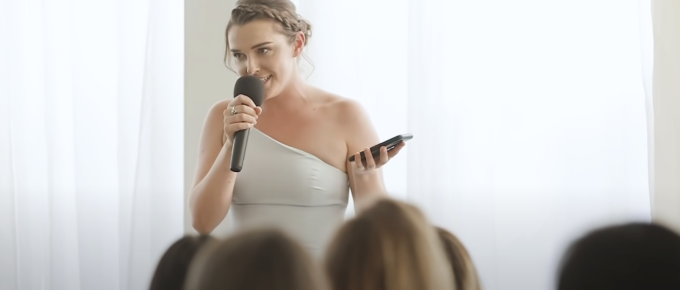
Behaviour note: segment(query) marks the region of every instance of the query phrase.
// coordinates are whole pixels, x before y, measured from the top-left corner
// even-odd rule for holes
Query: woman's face
[[[276,21],[265,19],[251,21],[243,26],[233,25],[228,32],[228,41],[236,71],[240,76],[249,75],[254,75],[260,78],[264,83],[266,99],[279,95],[293,77],[296,70],[296,63],[295,58],[299,53],[300,41],[290,42],[289,38],[280,32],[280,24]]]

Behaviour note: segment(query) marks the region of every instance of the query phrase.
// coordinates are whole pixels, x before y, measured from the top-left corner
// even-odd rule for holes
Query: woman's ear
[[[295,38],[294,43],[294,57],[297,57],[302,54],[306,41],[306,38],[303,32],[298,32]]]

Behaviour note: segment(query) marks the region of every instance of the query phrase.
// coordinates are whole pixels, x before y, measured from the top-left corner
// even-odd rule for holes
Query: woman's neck
[[[283,89],[279,95],[265,101],[262,106],[264,111],[274,111],[278,112],[293,111],[297,111],[300,107],[309,104],[312,93],[310,94],[312,87],[304,81],[301,77],[297,76],[288,86]]]

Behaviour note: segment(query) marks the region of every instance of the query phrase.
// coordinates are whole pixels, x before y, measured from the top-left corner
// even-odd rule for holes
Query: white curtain
[[[650,79],[651,33],[649,1],[625,0],[514,1],[424,0],[324,1],[298,0],[299,12],[316,26],[308,51],[316,67],[309,80],[323,88],[361,101],[370,113],[383,140],[403,132],[411,132],[416,137],[406,145],[408,149],[386,167],[386,181],[393,194],[419,203],[435,223],[451,230],[463,240],[471,252],[487,290],[513,289],[534,290],[553,289],[556,267],[568,242],[593,227],[609,223],[650,219],[646,98],[645,81]]]
[[[66,289],[71,290],[148,289],[151,274],[161,254],[183,231],[182,157],[183,151],[183,1],[151,0],[0,0],[0,289]]]

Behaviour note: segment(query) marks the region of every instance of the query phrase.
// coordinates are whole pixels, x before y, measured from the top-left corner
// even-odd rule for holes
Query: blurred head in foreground
[[[466,248],[463,244],[457,237],[447,230],[439,227],[436,228],[439,237],[442,242],[450,264],[451,264],[456,284],[456,288],[459,290],[480,290],[481,286],[476,268]]]
[[[329,246],[325,262],[326,270],[333,290],[450,290],[455,289],[452,272],[441,243],[433,227],[416,207],[406,203],[389,199],[380,199],[369,205],[355,217],[344,224],[339,230]]]
[[[327,290],[325,280],[319,267],[314,264],[311,258],[299,243],[280,231],[272,229],[258,229],[239,233],[223,241],[211,244],[201,251],[192,265],[187,280],[185,289],[191,290]]]
[[[204,236],[186,236],[178,240],[169,247],[160,260],[158,264],[151,282],[150,290],[179,290],[183,289],[184,282],[191,262],[195,255],[203,245],[210,241],[215,241],[212,237],[206,235]]]
[[[680,289],[680,236],[663,226],[651,224],[635,223],[623,225],[608,227],[594,231],[576,241],[566,253],[559,275],[558,290],[591,290],[664,289]]]

